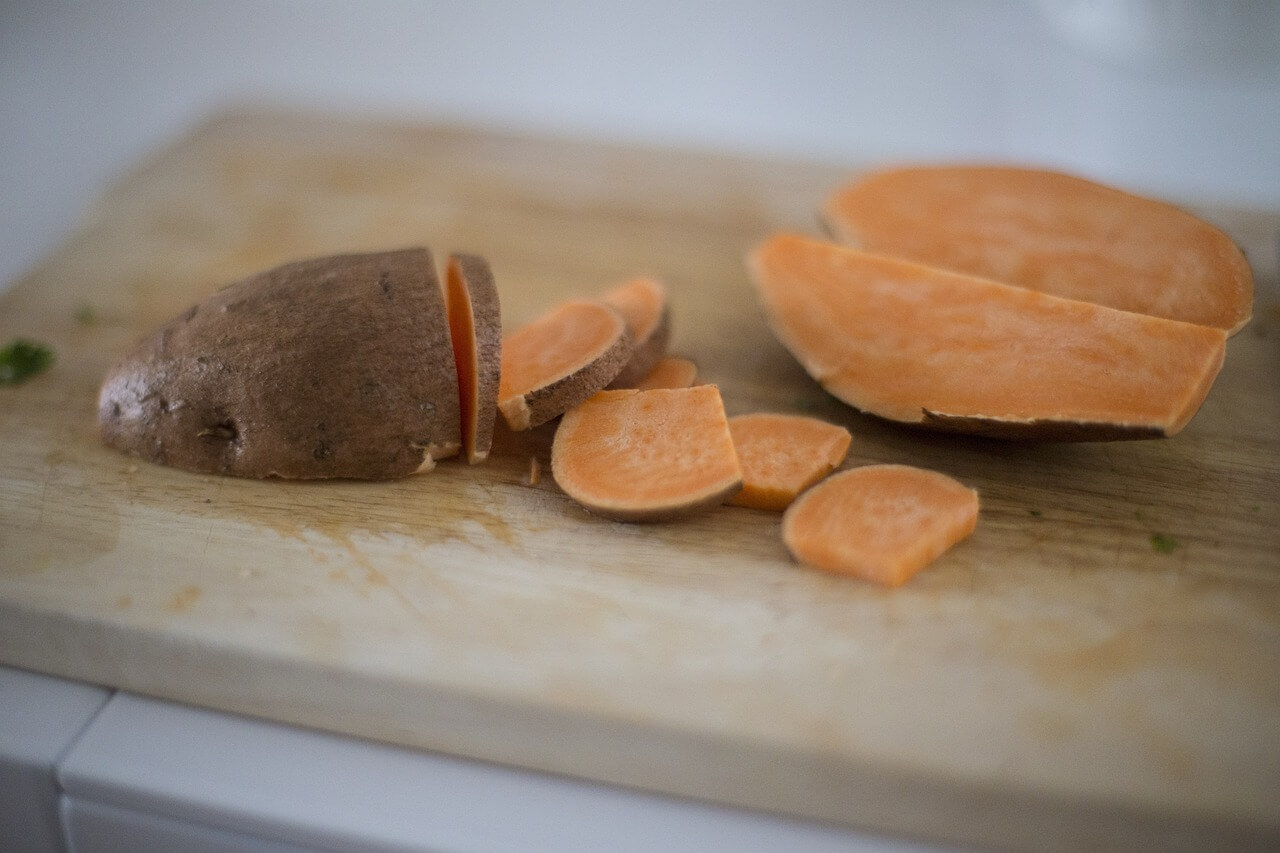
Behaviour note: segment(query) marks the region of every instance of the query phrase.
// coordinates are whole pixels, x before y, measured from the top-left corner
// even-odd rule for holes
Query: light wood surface
[[[0,299],[0,341],[20,334],[50,342],[59,359],[49,373],[0,395],[0,662],[167,698],[431,749],[924,838],[1019,847],[1254,845],[1280,842],[1280,296],[1275,271],[1280,214],[1206,210],[1246,247],[1258,276],[1255,321],[1229,342],[1226,365],[1204,408],[1180,436],[1159,442],[1024,446],[915,432],[859,415],[823,394],[767,332],[742,266],[744,251],[776,227],[815,230],[813,211],[844,172],[838,168],[243,110],[207,122],[107,193],[70,240]],[[980,490],[984,505],[977,533],[903,588],[891,591],[799,568],[786,558],[776,514],[727,506],[686,522],[639,527],[595,519],[563,496],[549,476],[525,486],[532,455],[548,470],[550,426],[517,437],[501,430],[489,464],[442,463],[433,473],[390,484],[253,482],[190,474],[137,462],[100,446],[93,421],[97,385],[111,358],[146,331],[235,277],[302,256],[417,244],[487,255],[496,273],[508,328],[564,297],[589,294],[636,273],[662,276],[674,299],[674,353],[694,358],[703,380],[719,383],[730,415],[757,410],[806,411],[847,426],[855,437],[847,465],[900,461],[938,469]],[[1152,547],[1157,532],[1177,541],[1170,553]]]

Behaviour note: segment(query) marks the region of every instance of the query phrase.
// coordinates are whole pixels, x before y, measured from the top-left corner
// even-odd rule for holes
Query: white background
[[[61,240],[92,197],[122,172],[217,107],[248,101],[291,104],[553,133],[805,157],[852,165],[878,159],[981,158],[1043,163],[1175,199],[1280,208],[1280,3],[1275,0],[781,0],[769,3],[692,0],[512,2],[212,2],[0,0],[0,287]]]

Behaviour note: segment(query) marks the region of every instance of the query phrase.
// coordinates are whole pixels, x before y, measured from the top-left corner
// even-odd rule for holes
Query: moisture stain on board
[[[203,594],[200,587],[193,585],[187,585],[173,595],[169,600],[167,608],[171,613],[182,613],[190,610]]]

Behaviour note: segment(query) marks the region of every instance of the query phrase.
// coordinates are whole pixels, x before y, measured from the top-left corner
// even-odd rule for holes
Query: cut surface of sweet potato
[[[442,289],[427,249],[320,258],[288,264],[242,280],[214,293],[150,335],[120,359],[106,376],[99,397],[99,424],[106,444],[157,463],[198,471],[246,477],[389,479],[432,468],[435,459],[456,454],[460,445],[457,377]]]
[[[632,355],[632,342],[622,315],[603,303],[592,301],[570,301],[562,304],[506,337],[502,343],[498,406],[510,428],[517,431],[540,425],[562,414],[605,387],[617,376]]]
[[[670,314],[666,287],[654,278],[638,277],[621,284],[604,293],[600,298],[623,316],[632,339],[634,348],[629,362],[610,384],[612,388],[633,388],[648,375],[665,354],[671,331]]]
[[[446,272],[446,301],[458,380],[462,446],[469,464],[485,461],[491,446],[496,415],[501,357],[501,324],[498,292],[489,264],[482,258],[474,255],[456,254],[450,257]]]
[[[1168,436],[1182,429],[1202,403],[1221,366],[1226,346],[1224,330],[1116,310],[860,251],[796,235],[779,234],[757,247],[747,262],[773,332],[818,382],[836,397],[860,410],[896,421],[997,437],[1048,440],[1095,440]]]
[[[742,478],[718,388],[706,385],[686,389],[622,390],[602,391],[566,414],[558,426],[552,445],[552,475],[562,491],[589,510],[609,518],[627,521],[654,521],[678,518],[719,505],[741,488]]]
[[[941,473],[903,465],[871,465],[837,473],[805,492],[784,513],[782,527],[783,542],[797,561],[826,571],[849,575],[891,587],[899,586],[976,529],[979,510],[978,493]]]
[[[834,192],[821,212],[823,220],[835,238],[872,253],[897,256],[1077,300],[1234,331],[1249,321],[1252,309],[1253,274],[1243,254],[1224,232],[1179,208],[1076,177],[1043,170],[989,166],[936,166],[901,168],[870,173]]]
[[[841,464],[851,443],[850,433],[844,428],[815,418],[799,415],[771,413],[753,413],[729,418],[729,426],[743,474],[743,489],[728,502],[740,506],[779,511],[785,509],[802,491],[818,481]]]
[[[651,390],[661,388],[673,389],[691,387],[697,378],[697,367],[695,363],[688,359],[677,357],[667,357],[660,360],[643,380],[636,385],[638,390]]]

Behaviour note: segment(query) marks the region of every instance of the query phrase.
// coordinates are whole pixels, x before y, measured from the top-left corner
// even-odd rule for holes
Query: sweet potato
[[[209,296],[141,341],[118,361],[105,378],[98,400],[101,434],[106,444],[149,460],[190,470],[246,477],[389,479],[432,468],[434,460],[457,453],[460,446],[457,376],[442,291],[428,250],[415,250],[329,257],[292,263],[247,278]]]
[[[872,465],[840,472],[808,490],[785,511],[782,524],[783,542],[797,561],[823,570],[857,577],[891,587],[898,587],[975,529],[979,510],[978,493],[939,473],[902,465]]]
[[[499,409],[512,430],[520,431],[545,423],[584,401],[615,379],[631,357],[633,345],[622,315],[600,301],[570,301],[562,304],[508,336],[503,340],[498,401]]]
[[[552,445],[552,474],[560,489],[588,509],[605,517],[627,521],[653,521],[678,518],[719,505],[741,488],[742,478],[718,388],[706,385],[683,389],[625,390],[602,391],[566,414],[558,426]]]
[[[617,310],[626,322],[634,347],[630,360],[619,374],[610,384],[611,388],[633,388],[648,375],[665,354],[671,331],[670,312],[665,285],[655,279],[644,277],[637,277],[615,287],[603,294],[601,300]]]
[[[486,460],[491,446],[496,415],[501,357],[501,323],[498,293],[489,265],[483,258],[474,255],[456,254],[450,257],[446,273],[446,301],[458,382],[462,446],[468,462],[474,464]]]
[[[729,418],[729,427],[743,474],[743,489],[728,502],[736,505],[768,510],[783,510],[804,490],[828,474],[843,461],[851,442],[850,433],[842,427],[814,418],[798,415],[767,413],[754,413]]]
[[[697,367],[695,363],[687,359],[676,357],[666,357],[659,361],[644,379],[639,382],[636,386],[638,390],[651,390],[661,388],[685,388],[693,385],[697,376]]]
[[[781,234],[761,244],[747,262],[774,333],[817,381],[836,397],[864,411],[900,422],[999,437],[1050,440],[1093,440],[1168,436],[1180,431],[1198,409],[1223,363],[1226,336],[1224,330],[1121,311],[855,250],[800,236]]]
[[[941,166],[905,168],[870,173],[832,194],[822,211],[822,219],[836,238],[869,252],[896,256],[1073,299],[1235,332],[1249,320],[1252,308],[1252,274],[1245,257],[1224,232],[1178,208],[1065,174],[1022,168]]]

